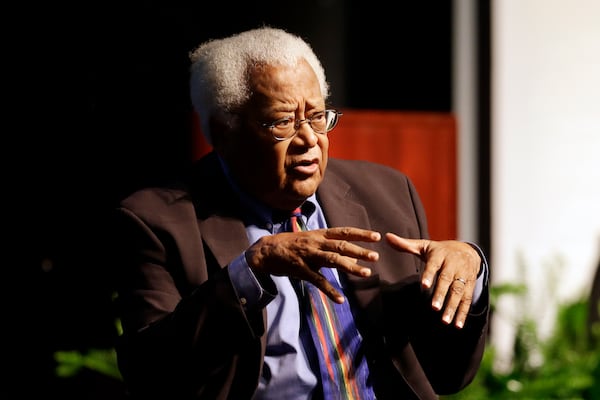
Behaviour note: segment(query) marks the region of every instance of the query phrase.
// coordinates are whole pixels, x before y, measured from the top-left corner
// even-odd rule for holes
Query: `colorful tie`
[[[329,299],[322,291],[308,282],[302,282],[310,300],[302,303],[309,309],[305,314],[308,320],[308,325],[317,351],[321,373],[321,379],[323,387],[324,399],[375,399],[372,389],[367,383],[368,369],[364,353],[361,349],[361,338],[354,323],[353,317],[347,300],[342,304],[338,304]],[[297,208],[294,212],[290,222],[294,232],[307,229],[302,219],[301,209]],[[320,271],[339,292],[344,293],[330,268],[322,268]]]

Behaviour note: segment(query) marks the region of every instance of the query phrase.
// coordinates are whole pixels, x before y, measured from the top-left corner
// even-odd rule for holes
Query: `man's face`
[[[308,63],[303,61],[293,68],[266,66],[257,67],[251,74],[251,84],[252,96],[248,107],[242,114],[242,131],[231,134],[226,141],[221,153],[229,166],[234,177],[240,186],[271,207],[286,210],[295,208],[316,191],[323,178],[327,164],[328,140],[327,134],[316,134],[307,123],[302,123],[298,128],[296,135],[287,140],[277,141],[273,138],[271,130],[262,125],[290,117],[300,121],[309,118],[315,113],[325,110],[325,104],[317,77]]]

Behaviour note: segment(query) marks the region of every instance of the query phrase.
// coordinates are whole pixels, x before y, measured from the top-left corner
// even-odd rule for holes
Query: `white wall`
[[[492,249],[493,283],[525,281],[529,288],[530,294],[524,307],[506,298],[501,302],[493,324],[492,344],[505,356],[498,367],[506,366],[510,357],[515,321],[525,316],[534,316],[540,325],[543,337],[552,331],[557,303],[587,295],[600,253],[600,0],[498,0],[492,2]]]

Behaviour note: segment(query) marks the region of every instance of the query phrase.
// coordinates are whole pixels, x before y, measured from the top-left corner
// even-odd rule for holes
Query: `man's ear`
[[[220,156],[225,157],[228,150],[233,144],[233,136],[239,125],[239,116],[234,114],[215,113],[210,118],[209,122],[211,135],[211,139],[213,148]]]

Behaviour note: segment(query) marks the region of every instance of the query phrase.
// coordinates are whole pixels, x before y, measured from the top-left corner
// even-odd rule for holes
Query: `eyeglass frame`
[[[288,117],[279,119],[275,121],[268,123],[263,123],[260,125],[264,128],[268,128],[271,133],[271,135],[275,140],[279,142],[283,141],[290,140],[296,136],[299,130],[301,125],[306,122],[315,133],[320,134],[326,134],[331,131],[336,127],[340,116],[344,114],[336,109],[329,108],[315,113],[311,116],[307,118],[303,119],[297,120],[293,117]],[[317,116],[323,112],[327,121],[327,117],[328,113],[335,115],[335,121],[331,127],[329,128],[326,127],[325,131],[320,132],[314,129],[311,122]],[[294,131],[290,136],[284,137],[278,137],[273,134],[273,130],[277,124],[285,122],[290,122],[294,119],[294,126],[293,124]]]

